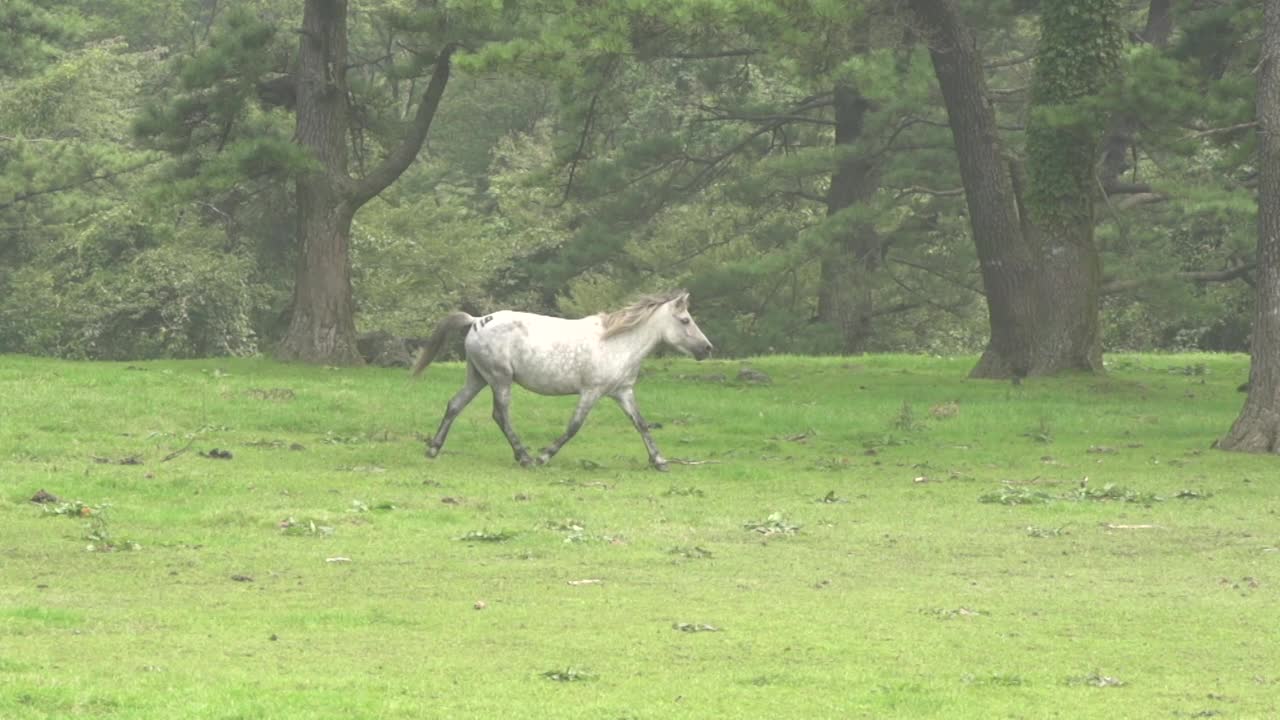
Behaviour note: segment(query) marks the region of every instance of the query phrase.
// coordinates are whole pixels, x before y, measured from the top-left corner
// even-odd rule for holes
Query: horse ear
[[[689,293],[683,292],[675,298],[672,302],[673,307],[677,312],[686,310],[688,306]]]

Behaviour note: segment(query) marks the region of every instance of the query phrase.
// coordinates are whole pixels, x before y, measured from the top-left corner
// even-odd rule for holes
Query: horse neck
[[[613,336],[605,340],[612,350],[616,352],[628,367],[633,366],[637,368],[642,360],[655,350],[662,341],[660,330],[651,322],[644,322],[634,328]]]

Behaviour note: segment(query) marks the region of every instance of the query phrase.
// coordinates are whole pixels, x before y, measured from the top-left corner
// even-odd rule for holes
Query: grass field
[[[550,466],[521,470],[491,418],[487,392],[458,420],[439,460],[425,460],[422,447],[463,375],[458,363],[432,367],[418,384],[396,370],[306,368],[253,359],[104,364],[0,356],[0,718],[1112,718],[1280,718],[1280,459],[1210,450],[1238,413],[1248,360],[1238,355],[1111,356],[1109,375],[1009,383],[965,380],[974,358],[772,358],[749,361],[652,360],[638,387],[639,403],[672,467],[665,475],[648,469],[643,444],[619,409],[606,402]],[[529,447],[540,447],[562,432],[574,400],[517,393],[512,418]],[[770,375],[768,385],[735,380],[744,365]],[[29,502],[42,488],[59,502]]]

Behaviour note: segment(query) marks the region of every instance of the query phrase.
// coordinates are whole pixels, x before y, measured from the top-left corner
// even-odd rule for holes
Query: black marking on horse
[[[487,315],[480,319],[475,322],[473,326],[477,330],[483,327],[493,320],[493,315]]]

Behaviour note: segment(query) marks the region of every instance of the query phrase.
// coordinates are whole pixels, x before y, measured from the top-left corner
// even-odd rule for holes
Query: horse
[[[516,462],[525,467],[535,464],[511,424],[509,412],[513,382],[540,395],[578,395],[577,406],[565,432],[537,456],[536,465],[546,464],[579,431],[595,404],[606,395],[616,401],[644,440],[651,466],[660,471],[667,471],[667,462],[657,448],[635,402],[634,387],[643,359],[663,343],[703,361],[714,349],[689,313],[689,294],[682,290],[643,297],[619,310],[574,320],[504,309],[478,318],[464,312],[450,312],[431,333],[411,371],[417,378],[435,358],[450,333],[465,329],[466,382],[449,401],[443,418],[426,451],[427,458],[437,458],[455,419],[486,385],[492,388],[494,419],[512,447]]]

